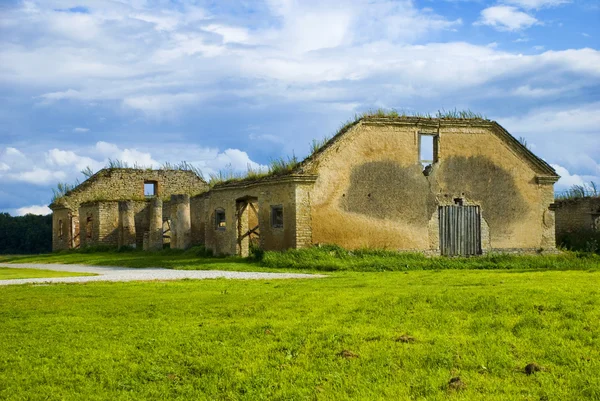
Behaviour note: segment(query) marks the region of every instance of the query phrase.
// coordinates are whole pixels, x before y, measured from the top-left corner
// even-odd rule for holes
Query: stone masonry
[[[102,170],[53,204],[53,246],[54,250],[91,245],[132,246],[155,251],[167,245],[176,250],[200,244],[217,254],[248,255],[254,246],[268,251],[308,247],[316,244],[335,244],[351,249],[370,247],[433,254],[461,255],[469,248],[468,255],[492,252],[533,252],[555,249],[555,230],[575,218],[560,215],[584,215],[578,211],[566,212],[570,205],[551,206],[554,201],[553,184],[560,178],[551,167],[522,145],[496,122],[479,119],[392,117],[388,118],[366,117],[347,126],[315,153],[288,172],[221,183],[210,188],[201,178],[188,171],[113,169]],[[586,210],[584,225],[599,224],[600,208],[586,204],[575,206]],[[433,153],[422,160],[422,141],[433,141]]]

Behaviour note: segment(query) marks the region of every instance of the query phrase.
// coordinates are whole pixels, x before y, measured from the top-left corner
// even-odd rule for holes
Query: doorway
[[[237,246],[237,254],[240,256],[245,257],[249,255],[251,245],[252,246],[259,246],[260,233],[259,228],[258,198],[249,196],[247,196],[236,200]]]
[[[452,205],[452,206],[439,206],[439,228],[440,246],[441,254],[447,256],[469,256],[481,254],[481,219],[479,206],[472,206]]]

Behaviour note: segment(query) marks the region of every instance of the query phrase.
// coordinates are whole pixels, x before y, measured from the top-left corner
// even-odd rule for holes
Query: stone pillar
[[[190,196],[186,194],[187,195],[171,195],[171,248],[180,249],[185,249],[189,247],[191,243],[191,227],[190,204]]]
[[[155,197],[150,200],[150,220],[149,225],[148,246],[148,250],[152,251],[155,250],[161,250],[163,247],[163,203],[161,198]]]
[[[135,213],[134,209],[133,202],[129,201],[119,201],[119,230],[118,245],[119,247],[128,246],[134,248],[136,247]]]

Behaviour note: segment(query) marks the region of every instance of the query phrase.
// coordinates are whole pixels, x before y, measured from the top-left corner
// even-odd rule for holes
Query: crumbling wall
[[[558,237],[569,233],[588,230],[593,231],[600,231],[600,197],[588,197],[584,198],[570,199],[556,201],[554,206],[556,218],[556,236]]]
[[[130,168],[103,169],[81,184],[67,195],[59,199],[51,205],[54,213],[60,210],[66,209],[76,216],[81,204],[89,202],[95,202],[125,200],[131,200],[136,201],[136,226],[145,227],[144,231],[136,232],[136,243],[138,247],[142,247],[144,233],[149,225],[147,213],[143,211],[145,207],[145,201],[149,198],[144,195],[144,183],[151,182],[156,182],[157,195],[167,201],[174,194],[185,194],[194,195],[202,193],[208,190],[207,183],[191,171],[130,169]],[[54,250],[71,248],[69,244],[62,240],[55,239],[53,234]],[[112,236],[108,235],[106,241],[112,243]],[[58,226],[53,225],[53,232],[58,232]]]
[[[143,249],[143,243],[144,233],[148,232],[150,228],[150,203],[151,199],[132,201],[135,219],[136,243],[136,249]]]
[[[236,216],[238,204],[238,200],[245,198],[255,198],[254,204],[258,206],[258,218],[252,217],[253,212],[248,208],[246,216],[248,220],[243,222],[243,232],[258,222],[260,229],[259,246],[265,250],[283,250],[289,248],[301,247],[311,243],[310,226],[305,225],[310,222],[310,212],[309,191],[306,187],[311,187],[313,183],[277,182],[261,182],[239,187],[234,186],[214,189],[205,196],[205,243],[207,248],[211,249],[217,254],[234,254],[245,253],[247,249],[240,250],[238,242],[238,229]],[[283,206],[283,227],[273,227],[271,223],[271,206]],[[224,209],[226,219],[226,227],[219,229],[215,222],[215,213],[219,209]],[[300,222],[302,227],[296,226]]]
[[[206,214],[206,197],[203,195],[199,195],[191,198],[190,203],[191,234],[192,245],[205,245],[205,235],[207,219]]]
[[[80,245],[82,248],[93,245],[98,244],[99,236],[99,204],[97,203],[91,202],[82,204],[79,209],[80,223]]]
[[[147,198],[144,194],[144,182],[157,182],[157,196],[169,201],[171,195],[178,194],[185,194],[194,195],[202,193],[208,190],[208,184],[191,171],[165,170],[121,169],[103,169],[84,182],[62,199],[57,202],[75,206],[81,203],[92,201],[127,200],[143,200]]]
[[[61,208],[53,211],[52,220],[52,247],[53,251],[70,249],[72,241],[72,233],[70,227],[70,223],[71,211],[66,208]]]
[[[440,124],[435,120],[424,120],[417,124],[362,122],[345,134],[305,167],[307,171],[319,174],[311,195],[312,213],[312,237],[314,243],[333,243],[349,248],[368,247],[439,252],[439,241],[437,215],[439,206],[459,203],[480,206],[482,218],[482,245],[485,251],[498,250],[554,248],[554,216],[549,207],[552,202],[553,190],[552,184],[539,184],[534,170],[523,157],[496,135],[490,127],[464,124]],[[425,174],[419,159],[419,134],[437,135],[437,160]]]

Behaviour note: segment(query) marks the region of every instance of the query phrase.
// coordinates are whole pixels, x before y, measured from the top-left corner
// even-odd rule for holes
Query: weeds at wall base
[[[37,263],[84,263],[129,267],[162,267],[176,269],[207,269],[210,265],[225,268],[224,264],[231,264],[227,269],[233,270],[242,268],[248,271],[256,270],[317,271],[346,271],[369,272],[465,269],[493,270],[600,270],[600,255],[581,251],[565,251],[559,254],[523,255],[492,253],[483,256],[464,258],[456,257],[428,256],[418,253],[404,253],[379,249],[367,249],[349,250],[333,245],[324,246],[282,251],[265,251],[259,248],[252,248],[250,257],[242,258],[234,256],[214,255],[212,251],[202,246],[195,246],[185,250],[168,248],[161,250],[148,252],[128,247],[120,248],[104,246],[93,246],[51,254],[27,257],[23,256],[8,258],[2,261],[13,262],[35,261]]]
[[[583,269],[600,269],[600,256],[584,252],[566,252],[555,255],[527,255],[489,254],[477,257],[461,258],[451,258],[439,256],[431,257],[415,253],[402,253],[384,250],[370,249],[362,249],[350,251],[334,245],[279,252],[266,251],[259,263],[264,267],[326,271],[399,271],[422,270],[469,269],[499,269],[528,270],[535,269],[558,270]]]

